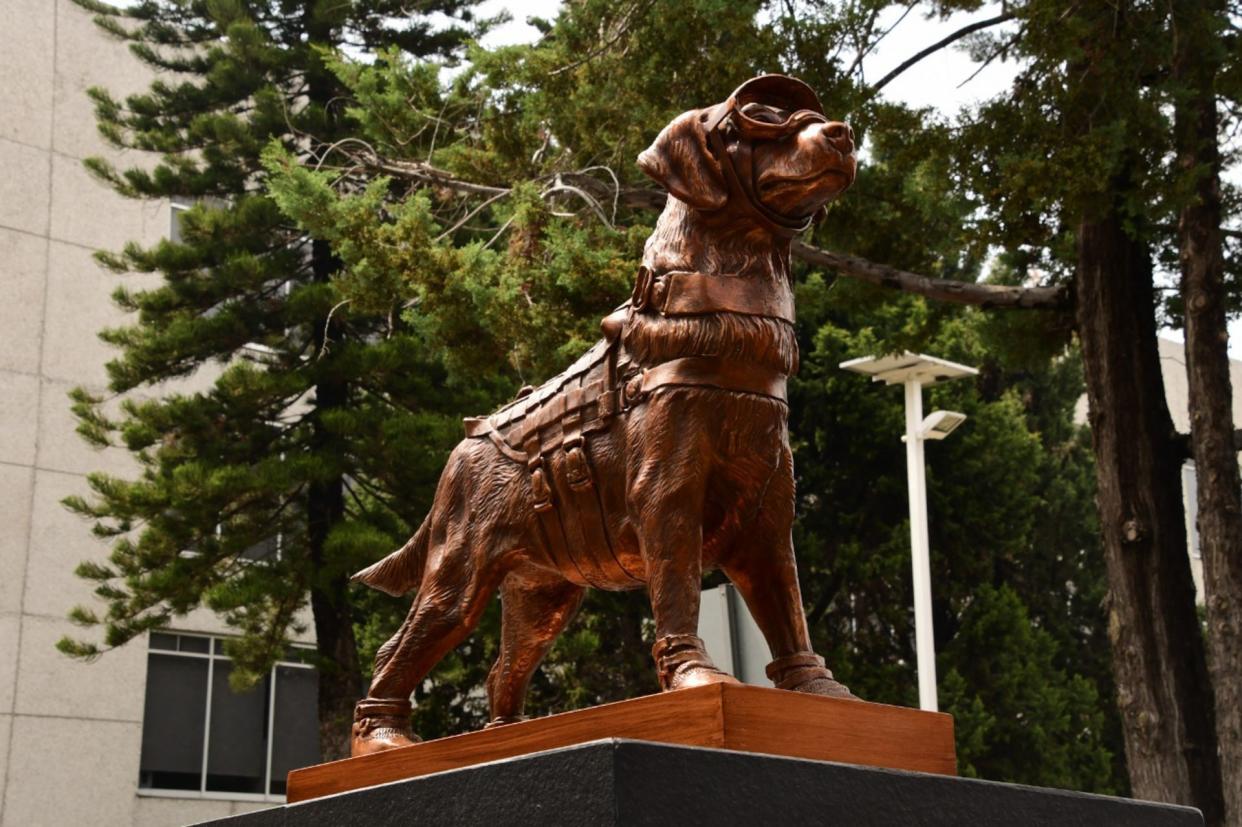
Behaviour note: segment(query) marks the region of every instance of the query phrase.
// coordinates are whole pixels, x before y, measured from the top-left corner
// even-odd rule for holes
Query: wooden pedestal
[[[623,701],[421,743],[405,748],[310,767],[289,772],[287,798],[291,803],[418,776],[608,738],[622,738],[952,775],[957,774],[952,716],[899,707],[821,697],[753,686],[717,684]]]

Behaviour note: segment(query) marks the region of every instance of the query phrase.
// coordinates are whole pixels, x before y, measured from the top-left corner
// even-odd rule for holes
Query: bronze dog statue
[[[407,545],[354,577],[392,595],[418,591],[405,623],[378,652],[368,697],[357,704],[351,752],[358,755],[411,744],[409,697],[435,664],[471,632],[497,588],[503,604],[501,652],[486,682],[493,725],[521,720],[530,678],[583,599],[585,588],[649,590],[657,635],[653,654],[663,690],[736,680],[715,667],[696,634],[703,570],[720,567],[743,595],[775,658],[767,670],[776,687],[852,698],[811,650],[792,546],[794,480],[787,428],[786,378],[798,368],[789,241],[855,179],[854,143],[849,126],[827,120],[814,91],[796,79],[768,74],[744,83],[723,104],[677,116],[638,158],[639,167],[670,193],[647,245],[631,302],[604,320],[605,338],[563,373],[486,418],[466,420],[467,436],[453,451],[442,474],[431,511]]]

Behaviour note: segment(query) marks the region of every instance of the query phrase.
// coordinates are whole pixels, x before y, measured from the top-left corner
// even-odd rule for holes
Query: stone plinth
[[[930,774],[898,771],[723,750],[611,739],[428,775],[211,822],[216,827],[395,827],[399,825],[524,825],[850,825],[854,827],[931,827],[1003,825],[1007,827],[1194,827],[1203,823],[1197,810],[1121,799]]]

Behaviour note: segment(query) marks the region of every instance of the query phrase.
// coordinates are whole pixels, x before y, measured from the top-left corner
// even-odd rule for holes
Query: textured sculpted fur
[[[789,376],[798,370],[798,352],[794,328],[778,319],[737,314],[714,314],[699,316],[667,317],[656,314],[636,314],[625,328],[623,342],[638,363],[647,366],[685,356],[721,356],[770,367]],[[787,260],[771,248],[771,239],[765,244],[747,234],[727,234],[728,223],[719,216],[708,216],[671,197],[644,249],[644,263],[654,274],[681,271],[738,276],[771,281],[773,290],[793,291]],[[716,238],[717,244],[703,245],[702,238]]]
[[[595,416],[598,426],[579,438],[561,423],[549,448],[542,425],[520,445],[505,442],[514,418],[494,413],[485,431],[457,445],[443,472],[431,512],[407,544],[355,577],[392,595],[418,591],[405,624],[378,652],[372,686],[355,711],[353,750],[358,755],[410,744],[409,697],[436,663],[471,632],[496,590],[502,600],[501,652],[486,682],[494,725],[520,720],[529,679],[580,603],[585,587],[649,590],[655,624],[654,657],[663,689],[734,680],[713,665],[696,634],[701,574],[717,566],[737,585],[775,656],[768,672],[778,687],[852,698],[811,651],[792,549],[794,479],[783,391],[745,390],[755,385],[674,383],[633,395],[646,373],[686,357],[707,357],[718,373],[765,377],[763,388],[781,387],[799,363],[794,328],[781,314],[711,311],[668,316],[642,305],[626,315],[620,331],[621,351],[596,348],[606,359],[587,359],[507,409],[529,416],[610,381],[611,370],[626,393],[624,410]],[[639,166],[671,194],[644,251],[644,266],[658,283],[669,273],[691,273],[717,288],[715,278],[745,280],[747,290],[792,308],[789,237],[769,216],[809,216],[849,186],[854,176],[853,142],[847,126],[826,121],[811,90],[791,79],[768,75],[747,83],[720,108],[688,111],[671,122],[639,158]],[[742,99],[752,84],[772,100]],[[548,526],[562,526],[564,542],[552,542]],[[747,184],[738,185],[738,158],[743,156]],[[543,508],[550,486],[553,511]],[[763,138],[747,137],[747,123]]]

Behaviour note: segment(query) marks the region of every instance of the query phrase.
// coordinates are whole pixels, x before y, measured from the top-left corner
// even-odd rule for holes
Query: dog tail
[[[376,563],[354,574],[351,579],[393,596],[402,596],[418,588],[421,582],[427,556],[428,540],[430,532],[429,520],[425,520],[406,544]]]

